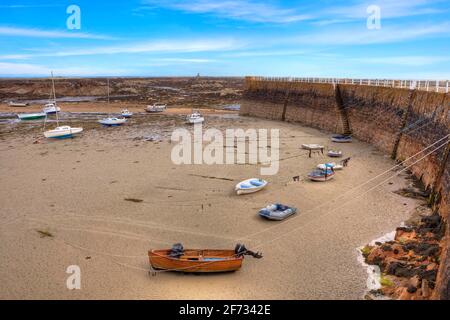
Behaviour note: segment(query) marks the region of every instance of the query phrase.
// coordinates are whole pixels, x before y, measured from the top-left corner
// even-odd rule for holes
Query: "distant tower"
[[[197,74],[196,78],[199,79],[200,77],[200,73],[197,73]]]

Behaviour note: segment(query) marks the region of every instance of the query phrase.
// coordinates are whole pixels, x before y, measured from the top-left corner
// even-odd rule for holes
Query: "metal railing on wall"
[[[414,89],[437,92],[449,93],[450,80],[411,80],[377,79],[365,79],[343,78],[328,78],[306,77],[261,77],[257,76],[255,77],[248,77],[257,80],[292,82],[318,83],[335,84],[346,84],[361,85],[376,86],[396,88]]]

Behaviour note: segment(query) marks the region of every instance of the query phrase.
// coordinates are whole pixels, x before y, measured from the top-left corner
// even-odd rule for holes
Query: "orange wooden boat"
[[[244,254],[251,254],[256,257],[262,257],[259,253],[257,255],[248,250],[243,246],[233,250],[196,249],[184,249],[179,243],[178,251],[174,251],[175,246],[171,249],[151,250],[148,252],[150,264],[154,270],[159,270],[174,271],[192,273],[232,272],[241,269]]]

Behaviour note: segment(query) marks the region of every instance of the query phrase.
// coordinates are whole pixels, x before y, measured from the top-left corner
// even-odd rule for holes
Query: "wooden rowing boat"
[[[198,249],[186,249],[181,257],[174,257],[170,256],[171,249],[164,249],[162,250],[153,250],[149,251],[149,258],[152,268],[158,270],[164,270],[184,272],[229,272],[239,270],[242,264],[243,256],[236,256],[234,250],[220,250]]]
[[[203,273],[226,272],[238,271],[241,268],[244,255],[251,255],[256,258],[261,258],[262,256],[259,252],[255,253],[245,248],[245,246],[238,244],[234,250],[202,249],[184,249],[181,244],[176,244],[170,249],[152,250],[148,251],[149,259],[150,264],[154,270],[158,270],[175,271],[189,273]]]

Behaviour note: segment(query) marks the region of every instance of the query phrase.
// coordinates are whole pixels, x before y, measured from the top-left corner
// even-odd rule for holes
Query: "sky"
[[[411,79],[450,79],[450,0],[335,0],[313,1],[273,0],[262,1],[254,0],[145,0],[109,1],[99,0],[17,1],[1,0],[0,5],[0,77],[47,77],[52,70],[56,76],[194,76],[198,74],[205,76],[240,76],[251,75],[270,76]]]

